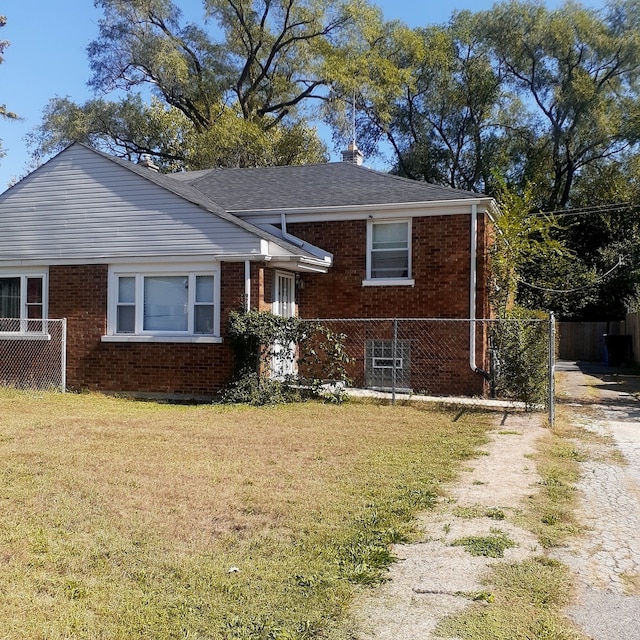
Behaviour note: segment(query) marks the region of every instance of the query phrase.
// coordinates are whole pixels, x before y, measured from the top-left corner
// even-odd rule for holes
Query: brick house
[[[495,203],[485,196],[409,180],[371,170],[352,162],[307,166],[207,170],[166,175],[145,164],[135,165],[75,142],[0,196],[0,319],[0,337],[29,340],[42,330],[42,323],[28,321],[40,318],[68,318],[66,376],[68,388],[121,392],[201,395],[213,393],[229,381],[233,368],[232,353],[224,338],[229,311],[245,306],[308,318],[483,318],[490,314],[486,290],[489,219]],[[467,365],[459,391],[482,392],[484,380]]]

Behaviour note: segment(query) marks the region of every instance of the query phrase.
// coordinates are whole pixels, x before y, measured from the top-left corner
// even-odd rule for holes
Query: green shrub
[[[544,405],[547,401],[549,337],[548,324],[544,322],[545,314],[516,307],[507,312],[506,317],[496,322],[493,328],[491,339],[493,358],[493,378],[496,395],[524,402],[528,410],[535,405]]]
[[[331,402],[341,402],[346,398],[344,388],[348,380],[346,368],[350,360],[344,346],[346,336],[332,331],[319,323],[293,317],[287,318],[263,311],[251,310],[247,311],[235,311],[230,314],[228,334],[234,352],[235,378],[223,395],[222,401],[232,403],[246,403],[254,405],[275,404],[300,401],[306,397],[315,397]],[[277,358],[296,362],[298,374],[279,377],[272,376],[272,363],[275,352],[274,346],[277,345]]]

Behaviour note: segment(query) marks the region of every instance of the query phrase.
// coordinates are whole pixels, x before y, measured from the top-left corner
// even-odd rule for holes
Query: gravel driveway
[[[574,572],[578,588],[577,601],[566,611],[570,618],[593,640],[640,640],[640,401],[632,394],[640,392],[640,377],[598,373],[586,374],[575,368],[560,374],[560,389],[577,424],[599,436],[594,442],[579,442],[580,449],[586,450],[587,459],[583,464],[582,478],[578,486],[581,498],[579,521],[587,527],[585,535],[570,541],[570,547],[556,552],[556,557],[566,563]]]
[[[504,562],[522,560],[541,551],[531,533],[509,523],[509,514],[520,507],[523,499],[534,491],[539,480],[529,456],[535,449],[537,438],[544,434],[542,416],[504,413],[483,456],[474,459],[435,510],[422,516],[420,522],[425,537],[420,543],[395,547],[395,552],[401,560],[391,567],[389,582],[364,594],[354,605],[347,637],[357,640],[432,640],[435,627],[442,618],[469,605],[469,601],[462,594],[482,589],[481,577],[496,560],[471,556],[459,547],[451,547],[451,541],[462,536],[485,534],[498,523],[488,518],[456,518],[456,509],[480,505],[503,510],[508,518],[497,525],[519,545],[505,551]],[[631,394],[640,389],[640,378],[582,373],[577,367],[568,366],[558,374],[558,389],[570,411],[571,419],[600,437],[578,441],[576,446],[586,453],[582,478],[578,487],[581,496],[578,518],[587,527],[586,534],[572,539],[567,547],[553,552],[574,572],[577,589],[575,602],[565,612],[591,640],[640,640],[640,402]]]

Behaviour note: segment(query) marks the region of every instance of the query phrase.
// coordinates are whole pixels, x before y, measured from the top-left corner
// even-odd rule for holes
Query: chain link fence
[[[317,319],[313,321],[342,336],[349,359],[347,373],[352,387],[386,392],[441,396],[458,396],[508,399],[522,402],[529,408],[535,406],[549,406],[552,401],[554,354],[552,331],[553,320],[519,319],[506,320],[432,319]]]
[[[47,320],[0,318],[0,385],[20,389],[53,390],[64,391],[66,386],[66,320],[48,319]]]
[[[504,320],[432,319],[315,319],[308,322],[320,324],[341,337],[347,357],[346,370],[350,386],[396,394],[493,398],[520,401],[529,408],[543,406],[549,410],[550,423],[553,424],[554,410],[555,323],[552,316],[549,321],[526,318]],[[66,320],[32,320],[0,319],[0,385],[41,390],[64,390],[66,385]]]

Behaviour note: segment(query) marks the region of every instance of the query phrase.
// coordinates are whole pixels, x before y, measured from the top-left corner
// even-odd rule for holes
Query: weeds
[[[452,542],[450,546],[462,546],[469,553],[474,556],[482,556],[494,558],[500,558],[504,557],[504,551],[509,548],[515,547],[516,543],[511,539],[502,531],[492,527],[490,535],[484,536],[469,536],[457,539]]]
[[[494,565],[491,574],[484,580],[490,589],[491,598],[485,598],[460,614],[446,618],[438,625],[437,632],[441,637],[456,637],[465,640],[520,640],[524,638],[551,640],[577,640],[584,638],[561,616],[561,608],[567,604],[570,592],[570,581],[568,569],[560,563],[545,557],[535,557],[522,562]]]
[[[504,511],[495,507],[487,507],[480,505],[473,505],[462,507],[461,506],[453,508],[453,515],[457,517],[467,519],[480,518],[484,517],[495,520],[504,520],[505,516]]]

